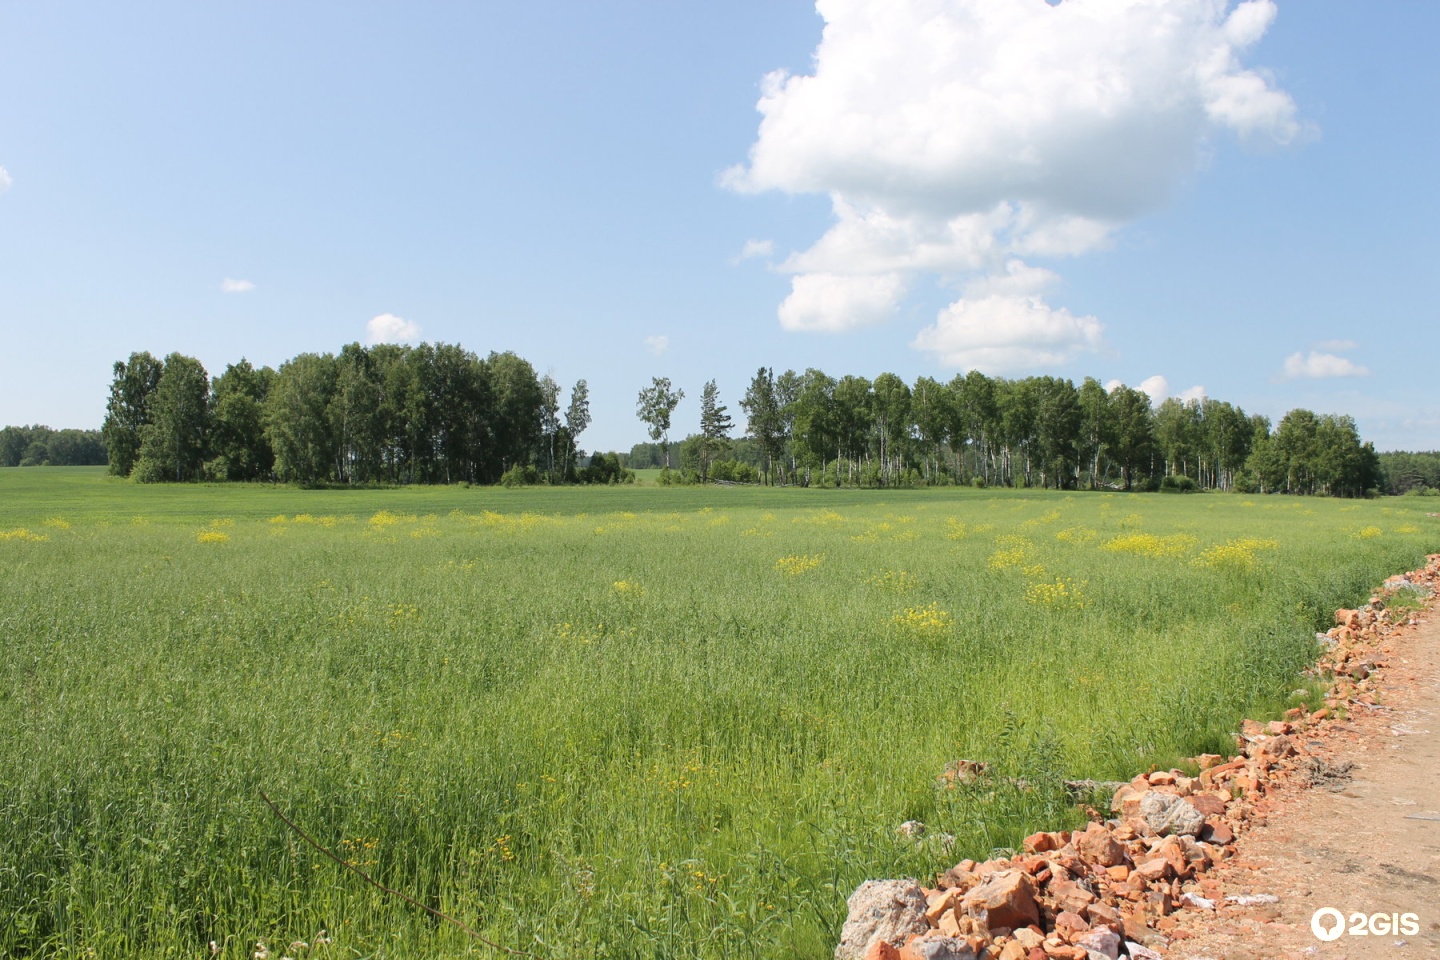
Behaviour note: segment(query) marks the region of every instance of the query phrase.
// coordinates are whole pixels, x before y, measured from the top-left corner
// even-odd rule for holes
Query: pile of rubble
[[[1083,831],[1041,832],[1026,838],[1020,855],[977,863],[966,859],[940,875],[931,889],[908,880],[866,881],[853,895],[835,960],[1115,960],[1120,957],[1159,958],[1171,939],[1185,936],[1179,916],[1275,902],[1273,897],[1226,896],[1208,871],[1232,856],[1236,838],[1264,815],[1264,797],[1285,785],[1309,786],[1345,775],[1313,751],[1318,742],[1302,734],[1351,709],[1376,706],[1373,677],[1391,654],[1391,633],[1414,617],[1389,613],[1390,600],[1403,591],[1429,599],[1440,585],[1440,555],[1431,555],[1424,569],[1391,579],[1360,609],[1335,611],[1336,627],[1319,637],[1327,649],[1314,672],[1331,683],[1323,703],[1289,709],[1282,720],[1262,723],[1246,719],[1237,738],[1239,753],[1229,758],[1208,754],[1194,758],[1198,777],[1175,770],[1142,774],[1115,790],[1108,819],[1095,818]]]

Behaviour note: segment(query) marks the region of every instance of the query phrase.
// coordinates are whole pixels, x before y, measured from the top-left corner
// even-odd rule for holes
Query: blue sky
[[[946,378],[970,366],[1009,377],[1040,373],[1147,385],[1154,396],[1207,394],[1277,418],[1293,407],[1353,415],[1379,449],[1440,449],[1440,400],[1433,387],[1436,310],[1426,282],[1440,256],[1434,95],[1440,75],[1429,44],[1440,26],[1440,5],[1424,0],[1361,4],[1316,0],[1064,0],[947,0],[738,0],[724,5],[657,2],[482,4],[0,3],[0,422],[98,427],[114,362],[137,350],[194,354],[214,374],[242,356],[262,365],[376,336],[458,342],[479,353],[513,349],[566,386],[587,378],[595,420],[582,446],[623,449],[643,438],[634,396],[657,374],[686,389],[674,433],[695,430],[702,382],[713,377],[732,410],[758,366]]]

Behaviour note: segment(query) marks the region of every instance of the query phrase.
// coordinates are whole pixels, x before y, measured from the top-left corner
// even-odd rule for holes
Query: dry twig
[[[320,844],[278,808],[262,789],[259,796],[278,818],[293,830],[307,843],[322,854],[358,876],[371,885],[385,893],[400,898],[440,919],[452,924],[474,939],[494,949],[513,956],[524,957],[541,960],[533,954],[503,946],[486,938],[462,922],[403,893],[385,886]]]

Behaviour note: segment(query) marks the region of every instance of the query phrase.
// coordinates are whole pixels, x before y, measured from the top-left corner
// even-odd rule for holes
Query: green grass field
[[[306,846],[259,800],[262,789],[319,841],[374,876],[510,946],[547,958],[829,958],[848,894],[866,877],[923,875],[1074,820],[1061,780],[1117,777],[1225,745],[1240,718],[1286,707],[1332,610],[1440,548],[1440,527],[1420,502],[947,490],[898,492],[687,488],[304,490],[264,486],[134,486],[89,469],[0,470],[0,957],[208,957],[213,939],[227,958],[251,957],[262,938],[274,955],[410,958],[496,955],[460,932],[371,887]],[[952,790],[936,784],[949,761],[988,760],[993,776]],[[894,827],[913,818],[958,838],[952,850],[898,839]]]

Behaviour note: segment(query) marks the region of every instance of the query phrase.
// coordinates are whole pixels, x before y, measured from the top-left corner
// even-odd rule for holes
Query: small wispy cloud
[[[252,281],[240,279],[234,279],[226,277],[222,282],[220,286],[221,291],[228,294],[249,292],[255,290],[255,285]]]
[[[1203,400],[1208,396],[1203,385],[1195,385],[1177,392],[1172,392],[1168,379],[1163,375],[1157,374],[1142,381],[1137,388],[1149,396],[1153,406],[1158,407],[1172,397],[1184,403]],[[1108,392],[1121,385],[1121,381],[1113,380],[1105,385]]]
[[[1314,345],[1316,350],[1331,353],[1338,353],[1351,351],[1357,349],[1359,346],[1358,342],[1346,339],[1325,340]]]
[[[658,356],[662,354],[668,350],[669,344],[669,340],[668,336],[662,335],[652,335],[644,338],[644,342],[648,351],[652,354]]]
[[[1153,406],[1158,406],[1170,396],[1168,380],[1165,376],[1158,374],[1145,379],[1139,384],[1137,389],[1147,394],[1150,398]]]
[[[374,345],[380,343],[414,343],[421,338],[421,328],[419,324],[392,314],[386,313],[373,317],[366,325],[366,345]]]
[[[1368,376],[1371,371],[1347,358],[1330,353],[1315,351],[1311,351],[1307,354],[1297,353],[1288,356],[1284,363],[1284,379],[1318,379]]]
[[[6,169],[2,166],[0,166],[0,191],[3,191],[9,188],[13,184],[13,180]]]
[[[764,240],[748,239],[738,254],[732,258],[731,263],[736,264],[756,257],[769,257],[773,255],[775,247],[773,240]]]

